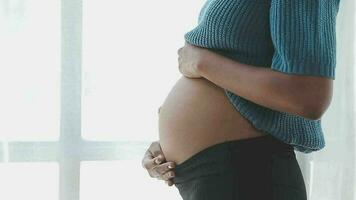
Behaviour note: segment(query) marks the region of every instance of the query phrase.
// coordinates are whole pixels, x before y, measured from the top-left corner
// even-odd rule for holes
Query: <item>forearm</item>
[[[275,71],[269,68],[253,66],[237,62],[233,60],[215,53],[211,52],[206,57],[197,67],[198,70],[201,76],[209,80],[219,86],[255,103],[274,110],[285,112],[309,118],[311,109],[306,108],[302,94],[303,86],[297,86],[295,83],[290,85],[292,76]]]

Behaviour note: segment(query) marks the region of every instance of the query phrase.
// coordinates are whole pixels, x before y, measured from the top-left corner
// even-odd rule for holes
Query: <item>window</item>
[[[188,0],[171,2],[160,0],[156,1],[66,0],[1,0],[0,17],[0,54],[0,87],[2,94],[0,109],[0,178],[0,199],[16,200],[25,198],[49,200],[92,200],[105,196],[105,199],[138,199],[143,196],[149,199],[181,199],[176,189],[150,177],[141,166],[141,159],[150,142],[158,139],[158,109],[171,88],[180,75],[178,71],[177,50],[184,44],[183,33],[196,24],[195,16],[204,1],[199,1],[194,4]],[[189,2],[190,8],[185,7]]]

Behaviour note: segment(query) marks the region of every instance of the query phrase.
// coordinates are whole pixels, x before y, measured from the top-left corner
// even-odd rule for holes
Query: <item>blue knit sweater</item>
[[[335,28],[337,15],[339,7],[339,0],[207,0],[199,13],[197,26],[185,33],[184,38],[188,43],[210,49],[214,52],[239,62],[258,67],[268,67],[281,73],[320,76],[335,80],[336,52],[336,33]],[[267,133],[284,142],[293,145],[295,150],[306,153],[319,150],[326,146],[320,120],[312,120],[288,113],[270,109],[241,97],[225,88],[225,93],[236,110],[256,128]]]

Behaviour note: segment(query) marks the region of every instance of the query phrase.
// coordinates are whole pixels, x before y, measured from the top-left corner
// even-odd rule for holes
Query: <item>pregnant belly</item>
[[[198,152],[214,144],[220,143],[229,140],[235,140],[263,136],[265,133],[256,129],[244,118],[235,109],[226,96],[223,89],[204,78],[192,79],[182,76],[176,83],[166,98],[160,109],[159,116],[159,138],[161,147],[167,161],[173,161],[179,164]]]

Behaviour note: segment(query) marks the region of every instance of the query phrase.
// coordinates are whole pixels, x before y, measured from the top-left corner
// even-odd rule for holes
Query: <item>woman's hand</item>
[[[207,50],[203,48],[189,44],[189,43],[185,42],[185,46],[179,49],[178,48],[178,52],[179,58],[178,56],[179,66],[179,71],[185,76],[189,78],[201,78],[203,77],[199,74],[198,67],[198,66],[201,62],[202,61]]]
[[[166,162],[165,157],[161,149],[160,145],[158,141],[156,141],[151,143],[150,147],[146,151],[142,160],[142,166],[147,170],[151,178],[156,178],[159,180],[165,180],[165,181],[168,186],[172,186],[174,181],[170,180],[175,176],[175,174],[173,170],[175,166],[175,162]]]

